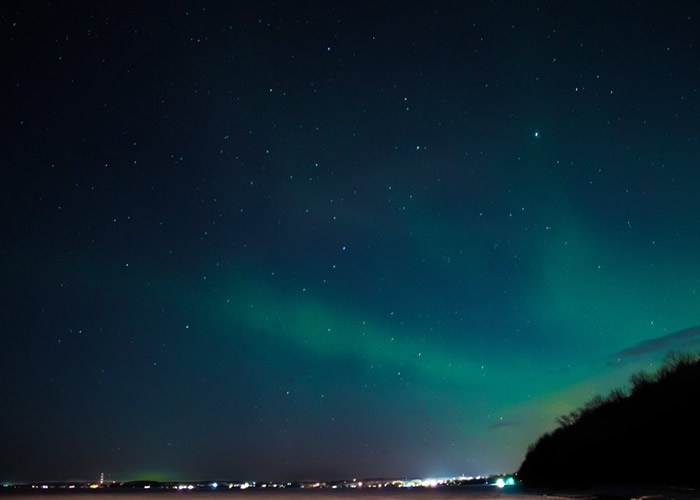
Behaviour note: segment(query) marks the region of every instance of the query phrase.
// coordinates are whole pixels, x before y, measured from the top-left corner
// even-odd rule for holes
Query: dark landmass
[[[582,488],[608,485],[642,487],[687,487],[700,486],[700,476],[695,458],[700,446],[700,355],[670,355],[656,374],[639,373],[632,376],[630,391],[614,390],[605,398],[599,396],[587,403],[584,407],[558,419],[559,428],[542,436],[529,450],[518,472],[518,478],[529,487],[566,488]]]
[[[336,489],[343,490],[402,489],[418,490],[423,489],[438,489],[459,488],[475,486],[496,486],[499,478],[502,482],[501,488],[506,487],[512,491],[515,481],[511,475],[502,475],[433,479],[396,479],[388,478],[350,479],[341,479],[329,481],[294,481],[290,482],[225,480],[172,481],[142,480],[94,482],[44,482],[4,484],[0,487],[0,492],[47,492],[70,491],[74,492],[85,491],[97,492],[106,491],[146,491],[150,492],[167,491],[190,491],[223,492],[233,490],[312,490]]]

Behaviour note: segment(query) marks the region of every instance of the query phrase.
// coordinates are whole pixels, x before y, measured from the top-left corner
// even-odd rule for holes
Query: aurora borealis
[[[656,367],[667,351],[700,349],[700,203],[699,8],[694,2],[456,2],[160,2],[156,4],[35,1],[3,5],[0,31],[8,58],[4,72],[3,265],[1,350],[0,481],[97,478],[103,470],[109,479],[151,478],[328,479],[346,477],[475,475],[516,470],[528,446],[563,413],[626,382],[631,373]]]

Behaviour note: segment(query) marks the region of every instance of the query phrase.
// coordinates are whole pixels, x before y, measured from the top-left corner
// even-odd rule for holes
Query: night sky
[[[693,1],[557,2],[543,1],[328,2],[2,2],[0,25],[4,58],[2,76],[2,223],[0,480],[106,479],[281,479],[478,474],[516,470],[529,444],[554,425],[557,416],[627,381],[631,372],[655,368],[668,350],[700,350],[700,5]]]

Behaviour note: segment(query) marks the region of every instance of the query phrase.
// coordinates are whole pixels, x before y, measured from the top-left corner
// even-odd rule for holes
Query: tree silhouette
[[[630,378],[630,392],[615,388],[607,397],[596,396],[581,408],[557,419],[558,427],[550,433],[545,434],[529,448],[518,474],[526,485],[535,486],[648,485],[700,485],[700,477],[696,469],[696,461],[685,457],[695,456],[700,447],[700,354],[693,355],[673,353],[667,356],[657,374],[637,373]]]

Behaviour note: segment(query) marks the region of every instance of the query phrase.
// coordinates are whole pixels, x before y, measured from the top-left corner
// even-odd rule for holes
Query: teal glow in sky
[[[93,478],[126,479],[152,474],[170,478],[291,479],[381,476],[422,477],[516,471],[528,445],[573,408],[626,382],[631,372],[654,369],[668,350],[697,350],[700,345],[699,141],[697,8],[693,3],[580,6],[542,2],[507,4],[440,2],[421,6],[326,4],[232,6],[225,3],[122,7],[36,4],[8,9],[0,18],[9,52],[6,175],[2,184],[4,261],[0,387],[8,408],[0,417],[0,481]]]

